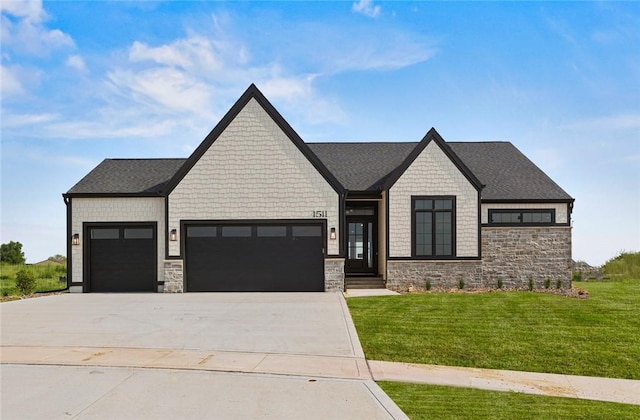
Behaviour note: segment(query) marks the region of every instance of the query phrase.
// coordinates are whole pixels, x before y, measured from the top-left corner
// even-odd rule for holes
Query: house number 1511
[[[327,216],[327,211],[325,210],[315,210],[317,211],[313,211],[313,217],[316,218],[326,218]]]

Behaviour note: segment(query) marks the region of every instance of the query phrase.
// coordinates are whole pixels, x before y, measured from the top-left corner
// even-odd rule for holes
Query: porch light
[[[170,232],[170,241],[177,241],[177,231],[176,229],[172,229]]]
[[[335,240],[336,238],[336,231],[335,227],[331,227],[330,232],[330,238],[331,240]]]
[[[80,237],[78,233],[76,233],[72,235],[72,245],[76,246],[80,244]]]

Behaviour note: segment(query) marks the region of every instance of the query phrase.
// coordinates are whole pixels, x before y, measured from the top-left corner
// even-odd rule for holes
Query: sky
[[[375,141],[419,141],[432,126],[448,141],[510,141],[575,199],[573,218],[573,258],[598,266],[622,251],[640,251],[640,2],[470,2],[336,1],[332,2],[66,1],[1,1],[1,212],[0,241],[21,241],[28,263],[66,252],[66,212],[62,195],[105,158],[188,157],[250,84],[254,82],[306,142]]]

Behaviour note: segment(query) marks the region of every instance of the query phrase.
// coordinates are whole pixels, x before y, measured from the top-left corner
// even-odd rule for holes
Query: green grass
[[[20,294],[15,285],[16,279],[16,273],[23,269],[31,271],[35,274],[37,286],[36,287],[36,292],[59,290],[66,288],[66,283],[61,283],[58,277],[66,275],[66,266],[62,265],[18,265],[1,263],[0,266],[0,296],[10,296]]]
[[[619,255],[609,260],[603,265],[602,270],[606,278],[611,280],[620,279],[640,279],[640,252],[621,252]]]
[[[441,386],[390,382],[378,382],[380,386],[412,420],[423,419],[539,419],[640,419],[640,406],[635,405],[545,396],[508,392],[502,392]]]
[[[614,282],[583,282],[574,284],[589,291],[590,299],[578,299],[549,294],[526,292],[503,292],[472,294],[451,293],[415,294],[396,296],[351,298],[347,301],[367,359],[471,367],[556,373],[634,379],[640,378],[640,280],[628,279]]]

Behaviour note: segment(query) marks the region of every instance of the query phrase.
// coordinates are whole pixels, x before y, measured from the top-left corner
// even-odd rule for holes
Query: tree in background
[[[48,260],[51,261],[63,264],[65,264],[67,259],[64,255],[58,254],[55,255],[50,257],[49,256]]]
[[[5,262],[11,264],[25,264],[25,258],[24,253],[22,250],[23,245],[19,242],[10,241],[9,243],[1,244],[0,247],[0,262]]]

